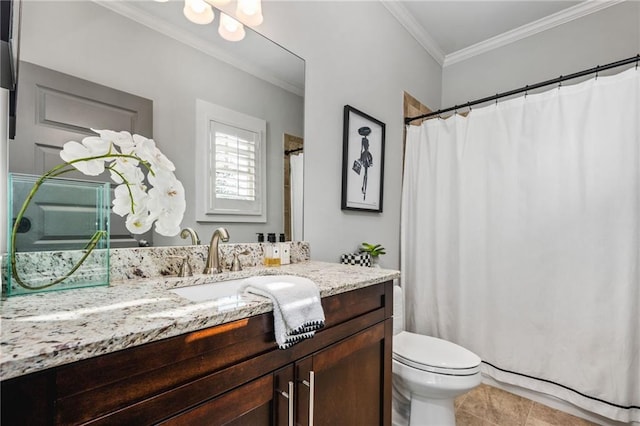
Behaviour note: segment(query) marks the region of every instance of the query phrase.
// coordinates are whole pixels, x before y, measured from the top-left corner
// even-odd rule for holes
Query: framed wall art
[[[385,139],[385,124],[378,120],[346,104],[344,110],[342,185],[342,198],[341,209],[346,210],[355,210],[375,212],[382,212],[383,200],[384,157]]]

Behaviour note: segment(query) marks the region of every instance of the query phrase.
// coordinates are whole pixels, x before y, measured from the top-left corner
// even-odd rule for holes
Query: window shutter
[[[215,178],[216,188],[215,197],[219,199],[227,199],[249,201],[255,201],[256,197],[256,147],[258,140],[258,135],[254,132],[220,123],[215,123],[214,128],[215,136],[215,166],[216,174]]]

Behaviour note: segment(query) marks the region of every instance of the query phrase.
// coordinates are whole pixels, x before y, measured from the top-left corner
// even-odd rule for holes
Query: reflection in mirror
[[[141,2],[33,1],[22,1],[20,61],[32,64],[32,74],[20,72],[16,138],[10,142],[10,172],[41,174],[54,161],[59,162],[58,153],[63,143],[69,140],[80,140],[91,133],[90,127],[136,132],[154,138],[159,147],[175,164],[177,176],[185,187],[188,207],[182,225],[193,227],[205,241],[214,229],[222,224],[229,230],[232,242],[251,242],[259,232],[285,233],[284,204],[284,134],[303,136],[304,61],[249,29],[244,40],[236,43],[225,41],[217,34],[215,26],[194,25],[183,16],[180,2]],[[264,120],[266,124],[266,223],[205,223],[196,221],[197,182],[208,177],[196,174],[196,98]],[[185,244],[179,237],[168,238],[153,234],[153,245]],[[123,235],[121,246],[138,243]],[[41,78],[48,79],[45,85],[37,82]]]
[[[266,160],[263,139],[266,132],[266,124],[264,120],[244,114],[198,99],[196,105],[196,121],[197,125],[196,144],[196,175],[206,177],[196,180],[196,217],[199,222],[266,222]]]
[[[285,154],[284,165],[284,177],[285,181],[284,198],[284,215],[286,239],[294,241],[303,241],[303,200],[304,172],[303,138],[285,134],[284,141]]]

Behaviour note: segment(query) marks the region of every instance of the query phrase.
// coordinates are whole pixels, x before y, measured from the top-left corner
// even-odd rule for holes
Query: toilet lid
[[[393,357],[398,361],[419,369],[443,374],[460,375],[474,374],[478,371],[481,360],[476,354],[456,344],[437,338],[403,331],[393,337]]]

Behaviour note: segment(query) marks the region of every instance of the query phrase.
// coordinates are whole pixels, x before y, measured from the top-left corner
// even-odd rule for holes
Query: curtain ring
[[[467,112],[471,112],[472,110],[472,108],[470,103],[468,100],[467,105],[467,107],[469,111]]]
[[[526,85],[525,88],[525,96],[524,94],[525,100],[528,95],[528,85]]]
[[[558,89],[562,87],[562,80],[563,76],[561,75],[560,74],[558,85]]]
[[[597,65],[596,70],[595,76],[595,80],[597,80],[599,75],[599,73],[600,65]]]
[[[495,104],[497,107],[498,103],[498,99],[499,95],[500,94],[496,93]]]
[[[639,53],[636,57],[636,62],[635,67],[636,71],[638,70],[638,66],[640,59],[640,55]]]

